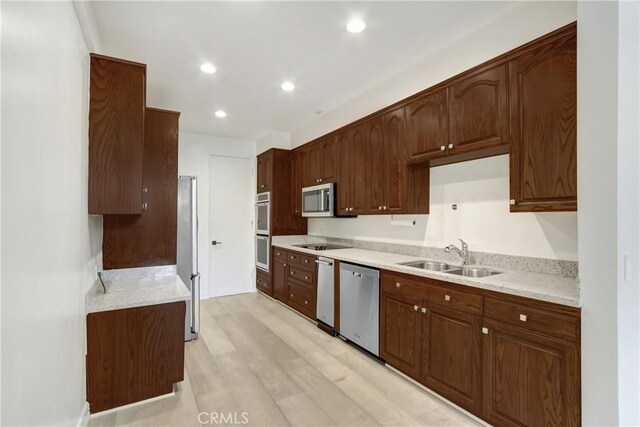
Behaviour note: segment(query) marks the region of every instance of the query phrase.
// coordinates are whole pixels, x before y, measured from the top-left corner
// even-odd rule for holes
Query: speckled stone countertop
[[[304,243],[326,242],[327,238],[320,238],[312,236],[274,236],[272,240],[272,245],[283,249],[323,256],[347,262],[355,263],[367,266],[445,281],[452,283],[510,294],[575,307],[580,307],[578,279],[558,275],[490,267],[503,273],[482,278],[473,278],[415,268],[397,264],[399,263],[424,259],[419,257],[353,248],[318,251],[300,248],[292,245]]]
[[[137,307],[191,300],[191,293],[177,274],[155,274],[146,276],[127,278],[120,280],[104,281],[108,293],[104,293],[100,284],[96,283],[87,294],[85,304],[86,314],[91,313]]]

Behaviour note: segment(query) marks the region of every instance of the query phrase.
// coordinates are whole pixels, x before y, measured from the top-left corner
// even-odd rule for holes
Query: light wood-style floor
[[[186,344],[185,379],[179,386],[176,396],[114,413],[91,418],[90,427],[135,425],[154,426],[179,426],[243,424],[257,426],[374,426],[465,426],[478,424],[346,343],[321,331],[312,323],[280,304],[260,294],[245,294],[206,300],[201,303],[201,338]]]

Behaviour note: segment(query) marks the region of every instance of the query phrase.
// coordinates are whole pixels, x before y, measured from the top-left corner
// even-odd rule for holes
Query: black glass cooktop
[[[293,246],[302,248],[307,249],[319,251],[327,250],[344,249],[348,249],[352,247],[326,243],[312,243],[310,244],[301,244],[293,245]]]

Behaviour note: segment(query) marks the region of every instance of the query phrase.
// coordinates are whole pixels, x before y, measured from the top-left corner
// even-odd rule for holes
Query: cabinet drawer
[[[313,285],[314,281],[314,272],[303,268],[297,264],[289,264],[289,278],[296,279],[311,285]]]
[[[482,296],[475,294],[457,290],[452,290],[447,288],[436,286],[428,286],[428,301],[432,303],[470,313],[475,314],[481,314],[482,310]]]
[[[315,318],[315,291],[307,286],[303,284],[293,281],[289,281],[289,291],[287,297],[287,301],[289,305],[311,318]]]
[[[427,284],[397,276],[390,275],[382,273],[382,290],[385,291],[397,293],[404,295],[415,297],[423,296],[427,294]]]
[[[573,317],[528,307],[521,304],[485,297],[484,316],[507,323],[549,335],[573,341],[578,341],[579,333],[579,319]]]
[[[266,273],[258,269],[256,276],[256,288],[261,291],[270,295],[272,294],[271,280],[271,276],[267,273]]]
[[[274,247],[272,248],[273,252],[272,251],[273,255],[276,258],[283,259],[287,259],[288,255],[288,253],[284,250],[280,248]]]
[[[286,254],[286,258],[289,262],[290,263],[299,263],[300,261],[300,254],[292,252],[287,252]]]
[[[303,266],[310,269],[315,270],[315,260],[318,258],[315,256],[303,254],[300,254],[299,263]]]

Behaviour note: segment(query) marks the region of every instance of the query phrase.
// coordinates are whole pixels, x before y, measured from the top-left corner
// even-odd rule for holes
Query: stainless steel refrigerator
[[[199,331],[200,299],[200,275],[198,269],[198,239],[197,235],[198,229],[197,204],[197,178],[193,176],[180,176],[178,182],[177,261],[177,273],[191,293],[191,301],[187,304],[185,324],[185,341],[196,339]]]

